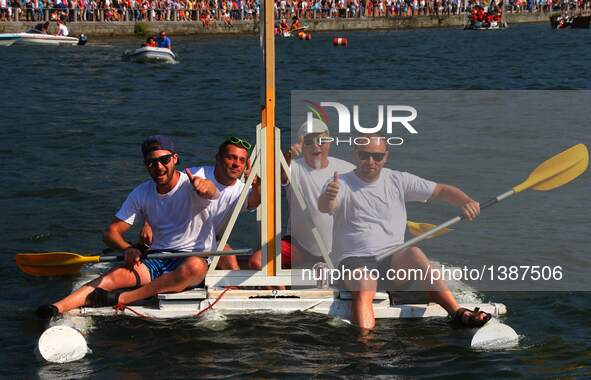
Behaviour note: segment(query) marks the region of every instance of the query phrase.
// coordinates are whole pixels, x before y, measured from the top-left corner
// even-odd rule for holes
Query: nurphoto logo
[[[410,123],[417,118],[418,113],[414,107],[406,105],[377,105],[377,121],[375,126],[362,126],[359,120],[359,105],[354,104],[351,118],[351,112],[347,106],[338,102],[321,102],[317,104],[308,101],[306,102],[312,106],[308,106],[307,119],[308,133],[313,133],[313,119],[315,116],[327,123],[327,114],[323,107],[331,107],[336,110],[338,119],[338,132],[339,136],[334,137],[330,136],[324,136],[318,137],[318,144],[333,142],[337,145],[343,144],[348,145],[368,145],[371,138],[377,138],[384,139],[388,145],[402,145],[405,140],[401,137],[396,136],[384,137],[341,137],[341,135],[351,134],[352,128],[359,134],[374,134],[382,131],[385,123],[386,127],[386,135],[392,135],[395,126],[401,127],[411,134],[418,134],[418,132]]]

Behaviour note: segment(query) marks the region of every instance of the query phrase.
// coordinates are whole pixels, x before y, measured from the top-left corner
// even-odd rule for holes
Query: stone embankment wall
[[[456,28],[464,26],[465,16],[455,16],[441,17],[421,16],[398,18],[373,17],[349,19],[328,19],[304,20],[304,24],[308,26],[308,31],[342,31],[365,30],[388,30],[426,28]],[[145,24],[152,33],[165,29],[169,35],[222,34],[250,34],[258,32],[258,23],[251,21],[235,21],[231,28],[220,22],[211,22],[208,30],[204,29],[201,22],[184,21],[150,22]],[[73,22],[67,24],[72,35],[84,34],[90,37],[134,36],[135,22]],[[506,19],[509,25],[522,23],[548,22],[550,14],[538,13],[532,14],[526,13],[507,14]],[[31,22],[0,22],[0,33],[10,33],[26,31],[37,23]]]

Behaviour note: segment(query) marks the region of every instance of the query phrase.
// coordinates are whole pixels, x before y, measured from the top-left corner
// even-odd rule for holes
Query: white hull
[[[3,33],[5,34],[0,34],[0,46],[10,46],[14,44],[19,38],[20,40],[20,36],[19,34],[15,34]]]
[[[310,312],[331,316],[347,320],[351,320],[350,310],[351,306],[350,293],[329,290],[312,289],[306,290],[271,291],[267,290],[229,290],[213,307],[218,313],[225,314],[277,313]],[[157,300],[130,307],[141,315],[151,318],[164,319],[185,318],[193,316],[211,305],[220,295],[223,290],[212,290],[197,289],[175,294],[160,294]],[[427,318],[445,318],[449,315],[442,307],[435,303],[423,304],[392,304],[387,293],[377,293],[374,302],[375,318],[384,319]],[[96,308],[84,307],[68,312],[72,316],[111,316],[118,315],[139,316],[129,309],[119,312],[110,307]],[[488,304],[463,304],[462,306],[472,309],[477,307],[497,317],[507,314],[507,310],[505,304],[495,303]]]
[[[63,45],[70,46],[74,46],[79,44],[79,39],[74,37],[57,36],[46,34],[24,33],[17,33],[21,37],[15,41],[14,45],[43,45],[58,46]]]
[[[143,47],[132,51],[126,51],[123,56],[123,59],[138,63],[176,63],[176,56],[170,49],[153,47]]]

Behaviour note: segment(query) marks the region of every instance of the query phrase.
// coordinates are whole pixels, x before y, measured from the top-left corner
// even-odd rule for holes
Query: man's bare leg
[[[148,298],[160,293],[169,292],[180,292],[191,286],[197,285],[203,281],[208,269],[206,261],[202,258],[198,257],[187,257],[180,266],[173,271],[165,274],[159,277],[139,288],[134,290],[124,292],[119,295],[119,302],[125,304],[129,304],[142,299]]]
[[[237,257],[234,255],[230,256],[221,256],[218,262],[217,269],[224,270],[231,270],[233,271],[240,270],[240,267],[238,263]],[[229,244],[225,244],[224,251],[228,251],[233,249]]]
[[[260,270],[262,267],[262,252],[261,250],[257,250],[257,251],[253,253],[249,259],[249,263],[248,264],[250,269],[256,270]]]
[[[121,288],[125,288],[137,286],[139,281],[139,285],[143,285],[150,282],[150,275],[146,265],[140,264],[135,266],[132,271],[127,267],[118,267],[84,285],[63,299],[53,304],[61,314],[86,304],[86,300],[89,294],[99,287],[105,290],[110,291]]]
[[[421,284],[427,292],[430,299],[443,307],[451,316],[455,316],[456,312],[460,307],[455,297],[442,279],[432,280],[429,274],[425,283]],[[435,268],[420,248],[416,247],[412,247],[394,255],[391,260],[391,267],[398,269],[420,269],[424,271],[431,270]],[[465,312],[463,318],[466,319],[470,317],[469,312]],[[485,318],[481,314],[480,319]]]
[[[358,281],[345,281],[347,288],[351,289],[352,297],[352,309],[351,307],[352,316],[356,325],[360,328],[362,335],[366,335],[375,329],[375,316],[373,306],[373,300],[375,296],[377,287],[377,282],[369,279],[365,279]]]

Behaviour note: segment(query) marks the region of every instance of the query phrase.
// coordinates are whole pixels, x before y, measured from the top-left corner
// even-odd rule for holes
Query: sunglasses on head
[[[375,162],[381,162],[385,157],[386,153],[369,152],[363,151],[358,151],[357,153],[360,160],[364,161],[369,160],[370,156]]]
[[[235,145],[245,149],[250,153],[250,152],[252,148],[252,144],[251,144],[245,139],[243,139],[235,137],[230,137],[227,141]]]
[[[162,164],[162,165],[166,165],[169,164],[174,155],[175,154],[167,154],[159,157],[147,160],[145,160],[145,163],[146,167],[151,168],[157,167],[158,162]]]
[[[311,136],[306,136],[303,141],[303,145],[307,147],[310,146],[317,145],[321,146],[328,143],[329,141],[321,139],[324,137],[328,137],[326,136],[315,136],[309,135]]]

